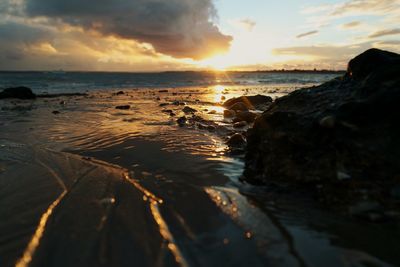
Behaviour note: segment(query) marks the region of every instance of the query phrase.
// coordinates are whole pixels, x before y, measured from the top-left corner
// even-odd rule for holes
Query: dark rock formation
[[[267,96],[260,95],[257,95],[253,96],[243,96],[236,98],[234,98],[230,99],[223,103],[223,106],[227,108],[228,109],[236,110],[240,110],[244,111],[245,110],[252,109],[265,110],[272,102],[273,101],[271,97]],[[235,109],[234,107],[239,107],[240,104],[240,108]]]
[[[25,99],[34,99],[37,97],[36,96],[32,91],[30,88],[25,87],[21,86],[21,87],[8,88],[3,90],[4,91],[0,92],[0,99],[10,98]]]
[[[236,115],[235,120],[234,118],[233,122],[237,122],[244,121],[248,123],[253,123],[257,117],[257,114],[248,111],[244,111],[242,112],[238,112]]]
[[[371,49],[351,60],[346,75],[316,87],[299,90],[277,100],[256,121],[253,129],[249,130],[247,139],[248,143],[246,155],[245,180],[254,184],[282,183],[317,188],[325,200],[332,202],[350,202],[356,199],[371,198],[382,202],[390,196],[391,188],[400,183],[400,74],[400,55],[382,50]]]

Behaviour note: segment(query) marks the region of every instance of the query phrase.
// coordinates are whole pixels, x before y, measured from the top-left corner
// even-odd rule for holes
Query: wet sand
[[[151,89],[125,90],[123,94],[112,92],[97,92],[84,96],[61,97],[31,101],[0,101],[0,124],[3,129],[0,134],[0,217],[8,220],[0,220],[0,258],[4,266],[88,266],[206,266],[323,266],[368,266],[394,266],[398,263],[396,225],[361,225],[350,219],[337,217],[312,204],[305,195],[287,196],[241,184],[239,180],[243,166],[240,155],[231,156],[225,143],[225,135],[233,130],[230,121],[223,118],[223,108],[218,104],[222,99],[247,94],[263,93],[276,97],[291,91],[293,86],[279,89],[260,87],[230,87],[214,86],[207,88],[184,88],[160,90]],[[195,113],[215,123],[223,129],[212,132],[195,128],[181,128],[176,123],[177,118],[184,115],[182,111],[184,105],[173,105],[176,100],[199,111]],[[380,240],[366,245],[354,237],[354,232],[368,240]],[[120,105],[131,105],[127,111],[114,108]],[[166,109],[170,110],[177,116],[170,116]]]

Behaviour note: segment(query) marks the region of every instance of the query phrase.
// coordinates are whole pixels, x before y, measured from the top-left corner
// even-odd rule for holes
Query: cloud
[[[353,28],[357,27],[361,25],[361,22],[359,21],[351,21],[351,22],[343,24],[341,27],[342,28],[346,29]]]
[[[391,12],[395,9],[399,8],[400,1],[396,0],[350,0],[340,4],[335,5],[331,14],[332,16],[355,15],[356,13],[373,14],[384,14],[387,12]]]
[[[70,25],[80,27],[87,31],[93,31],[105,36],[112,36],[151,44],[157,52],[180,58],[186,58],[201,59],[225,51],[229,48],[232,37],[222,34],[213,21],[216,17],[216,12],[211,0],[113,0],[88,0],[84,1],[78,0],[26,0],[26,14],[31,17],[44,17]]]
[[[400,28],[395,28],[397,29],[390,29],[377,31],[373,33],[368,36],[370,38],[376,38],[385,36],[394,35],[400,34]]]
[[[308,23],[314,27],[318,27],[329,24],[338,19],[346,17],[375,16],[384,18],[385,22],[381,21],[387,26],[388,23],[398,25],[400,22],[400,0],[347,0],[347,1],[336,3],[311,6],[306,7],[301,10],[301,13],[308,16]]]
[[[298,46],[274,49],[273,52],[276,55],[309,56],[313,58],[324,59],[348,59],[353,56],[362,52],[372,47],[372,43],[370,42],[363,43],[354,45],[325,45],[303,46]]]
[[[244,19],[243,19],[239,21],[239,24],[248,31],[252,31],[256,25],[256,22],[248,18]]]
[[[319,31],[315,30],[307,32],[297,35],[296,38],[300,39],[298,38],[303,38],[309,36],[317,34]]]
[[[0,58],[11,60],[22,60],[32,47],[36,47],[41,45],[45,43],[52,38],[53,34],[49,29],[43,27],[26,25],[9,21],[11,22],[0,22]]]

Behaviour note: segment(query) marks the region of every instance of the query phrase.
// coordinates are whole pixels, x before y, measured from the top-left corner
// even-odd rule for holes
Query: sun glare
[[[207,59],[200,62],[198,63],[203,67],[208,68],[215,71],[224,71],[229,67],[230,67],[227,59],[227,55],[219,55],[212,58]]]

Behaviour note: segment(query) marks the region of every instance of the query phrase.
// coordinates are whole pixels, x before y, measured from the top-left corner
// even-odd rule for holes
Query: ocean
[[[341,75],[340,73],[322,72],[172,72],[150,73],[126,73],[104,72],[65,72],[59,71],[57,72],[0,72],[0,88],[20,86],[25,86],[30,87],[35,93],[64,93],[83,92],[97,90],[120,89],[128,88],[132,89],[137,88],[164,88],[197,87],[219,85],[263,86],[271,87],[275,85],[279,86],[289,84],[301,87],[311,85],[319,84]]]

